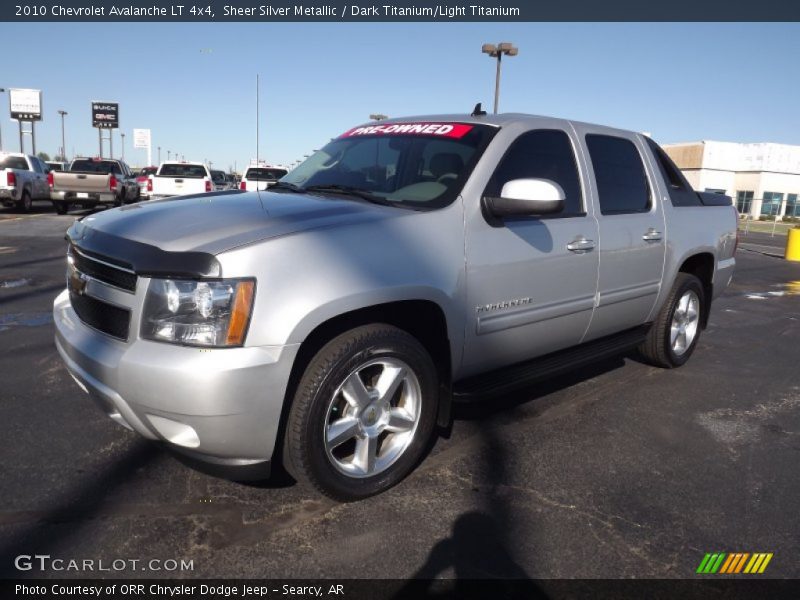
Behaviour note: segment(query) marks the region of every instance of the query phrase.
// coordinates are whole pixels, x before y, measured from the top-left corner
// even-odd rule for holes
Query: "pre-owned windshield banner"
[[[562,2],[547,2],[543,0],[469,0],[438,2],[427,0],[396,0],[386,3],[320,1],[308,2],[285,0],[274,0],[267,3],[236,0],[202,0],[196,4],[155,0],[61,0],[57,2],[0,2],[0,21],[34,22],[91,21],[148,22],[161,21],[184,22],[295,22],[332,21],[395,22],[586,21],[725,21],[800,21],[800,3],[787,0],[671,0],[667,2],[632,2],[628,0],[569,0]]]
[[[461,138],[473,129],[472,125],[457,123],[431,122],[412,122],[410,123],[397,123],[382,125],[368,125],[352,129],[339,136],[342,138],[375,135],[421,135],[457,139]]]

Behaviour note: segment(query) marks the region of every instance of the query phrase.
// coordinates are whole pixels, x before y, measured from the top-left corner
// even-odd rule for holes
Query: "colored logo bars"
[[[697,569],[696,573],[701,574],[759,574],[763,573],[773,556],[773,553],[707,553]]]

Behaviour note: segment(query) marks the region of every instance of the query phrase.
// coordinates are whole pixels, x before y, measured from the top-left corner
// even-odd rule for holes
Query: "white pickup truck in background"
[[[15,206],[19,210],[25,212],[30,211],[34,200],[50,200],[50,196],[47,178],[49,167],[37,157],[20,153],[0,153],[0,202],[6,206]]]
[[[150,176],[146,192],[152,200],[163,197],[210,192],[214,191],[214,184],[207,165],[197,162],[163,162],[155,174]]]

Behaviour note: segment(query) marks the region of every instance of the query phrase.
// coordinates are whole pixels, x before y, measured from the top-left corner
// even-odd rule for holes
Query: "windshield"
[[[216,183],[223,183],[227,180],[226,179],[224,172],[216,170],[212,170],[211,172],[211,176],[212,180]]]
[[[70,171],[86,173],[92,173],[107,174],[112,173],[117,174],[121,174],[121,170],[119,165],[117,162],[93,159],[77,159],[70,165]]]
[[[367,192],[374,197],[394,203],[403,203],[418,208],[437,208],[450,203],[456,196],[496,129],[485,125],[454,123],[399,123],[360,127],[349,131],[332,141],[280,180],[305,189],[343,188]]]
[[[287,170],[276,168],[249,168],[244,178],[251,180],[263,180],[274,181],[279,179],[287,174]]]

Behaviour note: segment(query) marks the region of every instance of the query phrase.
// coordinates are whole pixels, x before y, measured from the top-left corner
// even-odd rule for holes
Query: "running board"
[[[605,358],[612,357],[630,351],[644,341],[650,325],[648,324],[570,348],[497,370],[464,379],[454,384],[453,391],[454,399],[465,400],[475,397],[498,395],[524,388],[535,382],[563,374]]]

